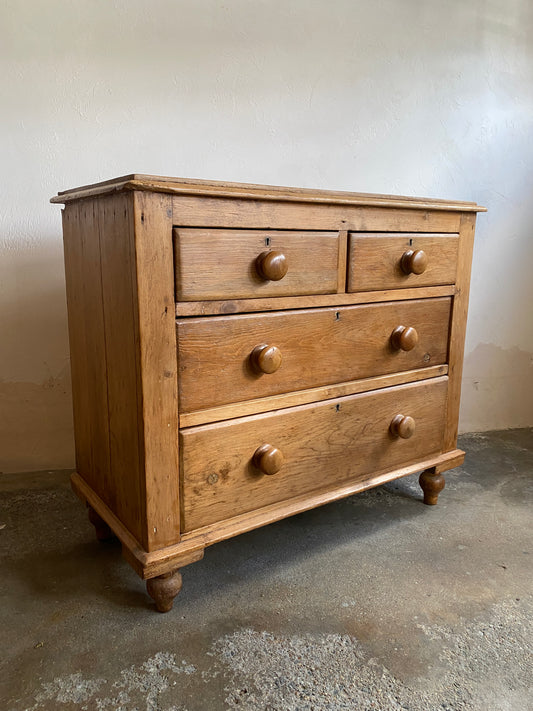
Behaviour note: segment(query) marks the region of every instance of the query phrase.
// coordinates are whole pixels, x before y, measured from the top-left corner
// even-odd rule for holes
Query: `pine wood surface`
[[[463,451],[456,449],[389,471],[374,470],[371,475],[360,480],[334,487],[326,486],[318,491],[299,495],[293,498],[258,509],[203,527],[182,535],[182,543],[165,550],[169,558],[189,550],[212,545],[218,542],[292,515],[347,497],[351,495],[418,472],[434,467],[441,472],[459,466],[463,463],[465,455]]]
[[[455,233],[459,231],[461,213],[439,209],[415,209],[407,204],[402,208],[385,203],[381,206],[327,203],[303,203],[295,201],[277,201],[257,198],[211,197],[181,195],[173,197],[174,224],[179,227],[307,230],[334,231],[347,230],[389,232]]]
[[[174,229],[175,249],[176,295],[178,301],[231,299],[333,293],[337,292],[339,287],[339,237],[337,232],[275,231],[184,229]],[[261,254],[273,250],[281,252],[287,260],[288,270],[284,277],[276,281],[261,278],[255,262]],[[342,264],[342,273],[347,268]]]
[[[113,199],[101,198],[67,206],[63,214],[65,255],[74,412],[77,469],[99,496],[103,498],[136,537],[146,543],[146,536],[142,530],[143,506],[143,484],[140,469],[139,439],[137,434],[138,388],[135,350],[133,276],[134,264],[131,215],[132,194],[124,194]],[[121,476],[116,476],[117,466],[124,470]],[[117,269],[122,276],[117,280]]]
[[[181,413],[179,419],[180,427],[184,428],[218,421],[227,420],[248,415],[277,410],[290,407],[378,389],[411,382],[442,376],[448,374],[448,365],[440,365],[399,372],[377,377],[367,378],[297,391],[198,411],[189,413]]]
[[[349,480],[369,476],[373,470],[393,469],[441,452],[442,448],[447,382],[446,377],[294,408],[185,430],[181,432],[182,500],[183,531],[188,531],[328,485],[333,487]],[[280,450],[285,462],[277,474],[265,477],[251,463],[256,450],[266,443]],[[394,417],[399,414],[411,416],[416,423],[416,433],[408,439],[392,435],[389,429]]]
[[[179,534],[177,428],[177,373],[174,311],[170,204],[166,196],[124,193],[111,197],[101,197],[66,206],[64,213],[64,233],[77,466],[78,471],[148,551],[175,541]],[[159,235],[166,230],[167,239],[154,239],[154,233]],[[152,316],[155,306],[159,318]]]
[[[134,193],[135,266],[138,318],[137,368],[141,381],[141,407],[138,422],[142,447],[142,467],[145,505],[146,549],[150,551],[177,541],[180,533],[178,491],[178,441],[176,435],[178,423],[176,340],[174,309],[174,286],[171,200],[164,194]]]
[[[368,204],[375,205],[385,204],[392,206],[405,204],[412,209],[426,209],[434,205],[440,209],[465,211],[486,211],[474,202],[377,194],[266,185],[167,177],[138,174],[131,174],[125,176],[59,192],[57,196],[51,198],[51,202],[59,203],[110,191],[116,192],[122,190],[144,190],[152,192],[189,193],[200,195],[220,194],[235,197],[246,195],[277,200],[281,198],[288,200],[364,205]]]
[[[208,301],[184,302],[176,302],[176,316],[192,316],[223,315],[269,311],[288,310],[302,308],[369,303],[449,296],[455,295],[455,285],[444,285],[446,286],[392,289],[360,293],[342,293],[327,295],[239,299]]]
[[[63,235],[70,349],[76,356],[71,358],[74,428],[76,444],[76,466],[97,493],[102,494],[106,489],[110,492],[112,506],[116,500],[110,472],[110,445],[106,373],[106,353],[100,260],[100,244],[93,234],[98,233],[98,215],[95,203],[85,202],[72,204],[62,212]],[[88,389],[86,383],[92,383]]]
[[[459,420],[459,413],[467,318],[474,236],[476,218],[476,214],[464,214],[461,219],[460,236],[456,285],[457,291],[453,300],[452,319],[449,340],[449,353],[448,358],[449,366],[450,382],[445,430],[445,449],[451,449],[456,446]]]
[[[451,304],[450,298],[367,305],[265,314],[179,320],[177,324],[179,357],[179,384],[180,412],[189,412],[276,394],[444,363],[447,358],[448,328]],[[280,368],[273,374],[257,374],[250,366],[250,355],[260,343],[278,347],[283,359]],[[393,350],[390,341],[393,330],[401,324],[415,327],[419,340],[417,346],[409,352]]]
[[[347,291],[366,291],[439,285],[455,283],[459,239],[457,235],[380,234],[349,233]],[[401,267],[402,255],[409,250],[422,250],[427,257],[427,268],[420,274],[406,274]]]

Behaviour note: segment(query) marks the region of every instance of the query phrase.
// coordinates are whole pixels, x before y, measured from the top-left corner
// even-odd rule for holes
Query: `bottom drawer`
[[[434,379],[325,401],[264,414],[186,429],[180,433],[182,530],[188,531],[315,490],[332,488],[348,481],[360,481],[372,475],[416,462],[441,451],[448,377]]]

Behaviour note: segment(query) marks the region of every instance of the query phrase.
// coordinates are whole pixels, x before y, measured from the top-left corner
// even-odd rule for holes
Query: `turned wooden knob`
[[[406,439],[412,437],[415,431],[415,420],[411,417],[398,414],[393,419],[390,425],[390,430],[393,435]]]
[[[269,444],[264,444],[257,449],[254,454],[252,459],[254,466],[266,475],[272,475],[277,473],[283,465],[284,461],[283,455],[279,449]]]
[[[276,372],[282,364],[282,355],[280,350],[275,346],[270,346],[266,344],[261,344],[254,348],[250,355],[250,359],[253,369],[257,372],[269,374]]]
[[[288,270],[288,264],[285,255],[279,251],[267,251],[259,255],[256,260],[256,269],[259,276],[265,280],[278,281],[282,279],[286,274]]]
[[[390,339],[392,347],[397,350],[409,351],[416,347],[418,340],[418,334],[415,328],[411,327],[406,327],[402,325],[396,327],[392,333]]]
[[[400,264],[402,271],[406,274],[421,274],[426,270],[428,263],[428,259],[426,253],[422,250],[408,250],[401,256]]]

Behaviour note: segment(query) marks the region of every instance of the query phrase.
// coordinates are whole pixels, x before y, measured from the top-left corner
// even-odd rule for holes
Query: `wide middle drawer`
[[[177,321],[179,376],[179,409],[183,413],[304,389],[446,363],[451,305],[451,297],[430,299],[401,301],[344,307],[301,310],[283,312],[183,319]]]

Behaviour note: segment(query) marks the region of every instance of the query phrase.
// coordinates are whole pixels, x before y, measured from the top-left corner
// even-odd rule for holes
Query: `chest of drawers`
[[[201,558],[207,546],[282,518],[419,471],[425,504],[434,504],[444,485],[442,472],[461,463],[465,454],[456,447],[462,364],[475,219],[482,208],[470,203],[131,175],[61,193],[51,201],[62,203],[77,469],[71,480],[74,490],[87,505],[99,538],[117,535],[126,558],[143,579],[160,612],[169,610],[181,586],[180,568]]]

